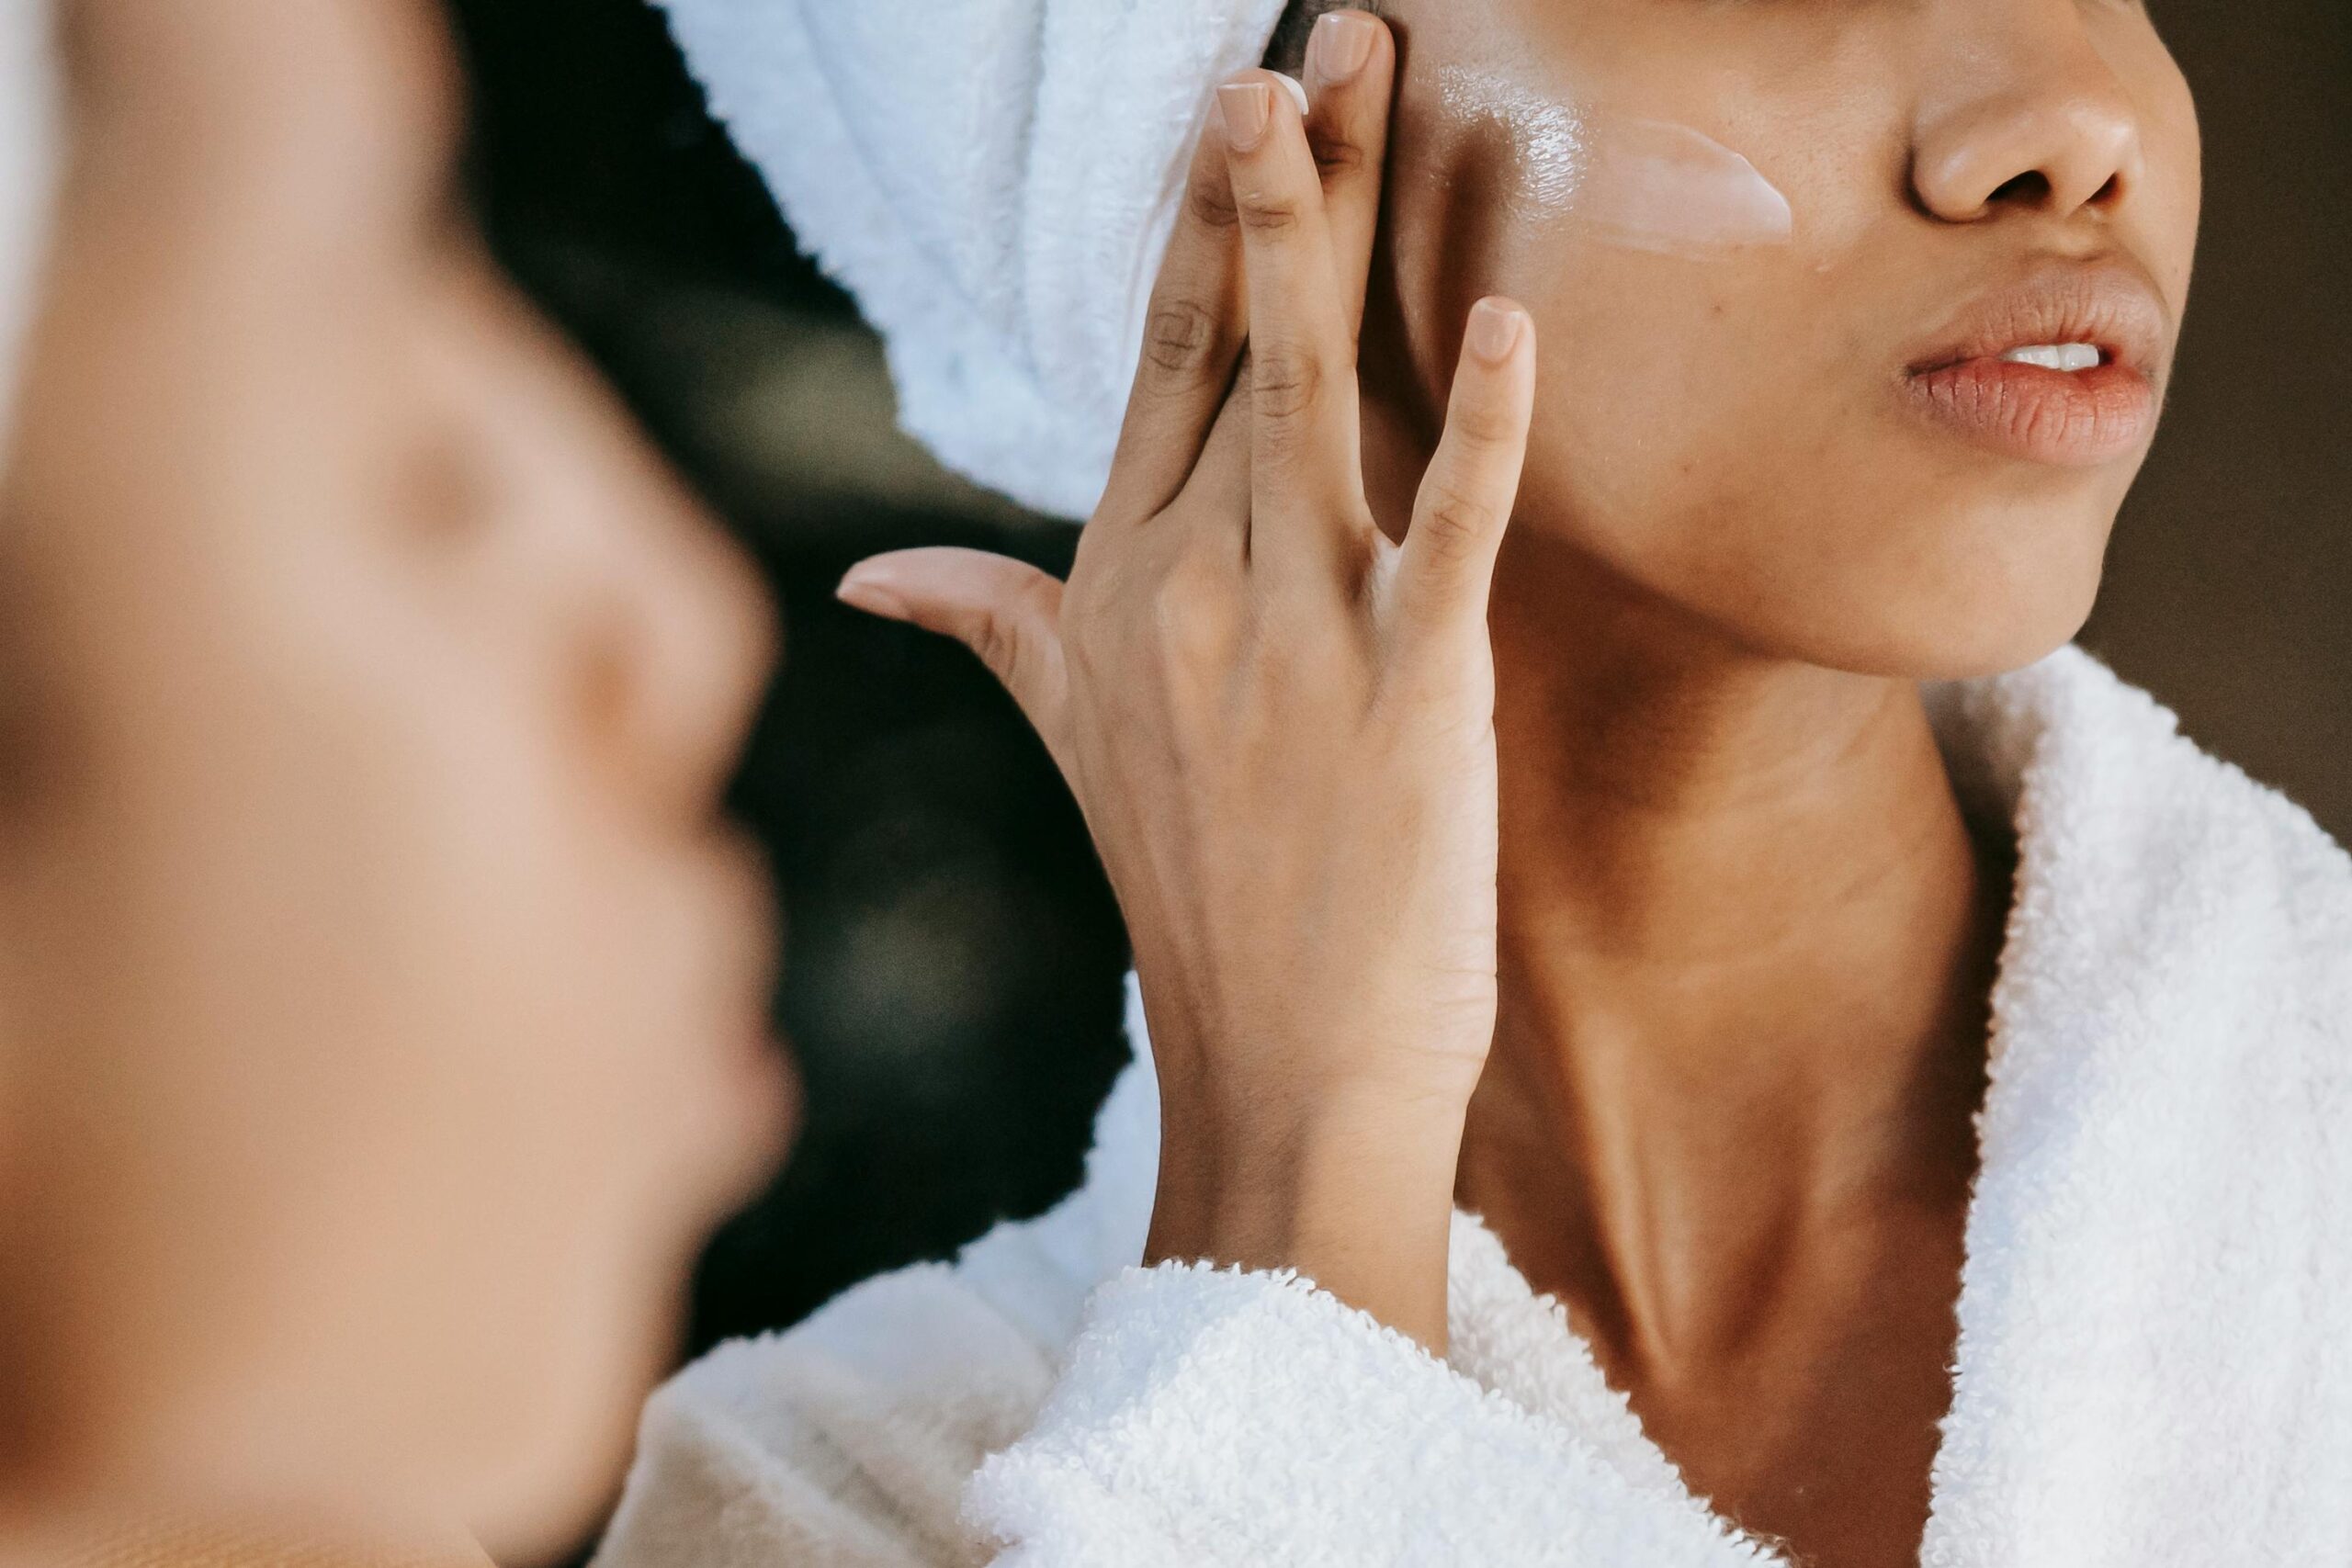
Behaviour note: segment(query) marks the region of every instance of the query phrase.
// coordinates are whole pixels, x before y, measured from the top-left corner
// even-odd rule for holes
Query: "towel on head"
[[[1190,149],[1216,82],[1261,60],[1285,0],[663,0],[676,38],[718,117],[767,181],[801,243],[852,293],[885,342],[905,428],[951,468],[1046,513],[1082,519],[1093,510],[1107,478],[1159,258],[1172,225]]]
[[[5,463],[23,333],[32,315],[39,267],[44,252],[55,177],[57,87],[50,0],[0,0],[0,465]]]

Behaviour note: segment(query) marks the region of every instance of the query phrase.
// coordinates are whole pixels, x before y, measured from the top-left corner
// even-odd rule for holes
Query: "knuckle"
[[[1193,669],[1212,666],[1222,660],[1228,619],[1222,576],[1200,552],[1187,552],[1171,561],[1153,591],[1150,605],[1150,625],[1161,664]]]
[[[1483,456],[1510,449],[1521,438],[1521,426],[1511,409],[1496,400],[1486,399],[1469,399],[1454,409],[1450,416],[1450,427],[1460,446]]]
[[[985,614],[976,617],[969,628],[967,641],[980,661],[1008,686],[1013,686],[1024,656],[1022,640],[1012,625],[1005,618],[994,614]]]
[[[1235,227],[1240,220],[1239,208],[1235,198],[1229,176],[1221,164],[1212,169],[1195,174],[1188,184],[1187,209],[1192,220],[1212,229],[1226,230]]]
[[[1425,547],[1439,559],[1456,562],[1476,558],[1498,521],[1496,508],[1454,485],[1441,485],[1431,492],[1414,526],[1424,534]]]
[[[1302,201],[1285,191],[1267,190],[1249,193],[1238,205],[1239,221],[1249,232],[1262,239],[1283,240],[1295,237],[1303,226],[1306,215]]]
[[[1180,299],[1164,301],[1152,307],[1146,335],[1146,361],[1162,380],[1186,384],[1204,376],[1211,361],[1218,336],[1217,318],[1196,300]]]
[[[1369,165],[1369,154],[1362,144],[1346,136],[1326,133],[1310,137],[1311,150],[1319,173],[1327,184],[1350,180]]]
[[[1314,355],[1296,344],[1263,344],[1252,356],[1250,380],[1252,412],[1272,421],[1283,422],[1298,420],[1312,409],[1321,394],[1323,369]]]
[[[1050,583],[1039,581],[1023,584],[1007,603],[973,614],[963,628],[963,639],[982,663],[1017,699],[1025,700],[1040,674],[1052,633],[1041,633],[1038,627],[1053,625],[1059,609],[1052,602]]]
[[[1498,410],[1481,409],[1475,412],[1466,411],[1456,416],[1455,426],[1458,444],[1464,453],[1481,462],[1490,462],[1510,452],[1520,438],[1518,427],[1507,413]]]

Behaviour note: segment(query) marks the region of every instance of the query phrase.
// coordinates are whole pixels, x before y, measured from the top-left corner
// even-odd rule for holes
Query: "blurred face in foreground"
[[[615,1475],[702,1230],[771,1163],[787,1099],[763,1025],[771,964],[768,899],[756,862],[721,828],[718,800],[770,656],[769,614],[754,581],[595,382],[485,263],[450,200],[459,86],[436,9],[422,0],[77,0],[62,12],[74,95],[71,169],[0,502],[0,1497],[127,1484],[214,1496],[375,1495],[446,1508],[503,1553],[548,1551],[584,1523]]]

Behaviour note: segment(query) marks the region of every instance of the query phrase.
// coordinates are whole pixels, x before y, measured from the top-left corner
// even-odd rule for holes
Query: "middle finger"
[[[1251,435],[1251,562],[1273,581],[1303,571],[1325,574],[1345,549],[1361,547],[1371,527],[1362,494],[1353,336],[1341,299],[1320,175],[1306,141],[1303,115],[1286,86],[1272,73],[1258,70],[1219,89],[1219,98],[1244,254],[1249,303],[1249,381]]]
[[[1308,140],[1321,173],[1332,237],[1334,265],[1351,333],[1360,334],[1369,273],[1379,218],[1395,78],[1395,44],[1385,24],[1369,12],[1350,10],[1330,12],[1318,19],[1309,39],[1305,73],[1313,105],[1307,122]]]

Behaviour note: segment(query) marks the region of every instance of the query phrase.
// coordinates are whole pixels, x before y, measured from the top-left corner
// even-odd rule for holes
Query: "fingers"
[[[1223,436],[1237,418],[1249,434],[1247,388],[1236,389],[1234,372],[1249,332],[1234,167],[1221,111],[1197,143],[1183,199],[1147,316],[1146,332],[1114,468],[1096,520],[1137,520],[1157,515],[1197,476],[1205,479],[1212,508],[1240,522],[1250,497],[1250,444],[1237,450]],[[1306,65],[1312,107],[1304,122],[1308,152],[1321,181],[1333,282],[1351,351],[1363,315],[1364,293],[1377,227],[1395,64],[1395,47],[1385,25],[1366,13],[1350,11],[1324,17],[1310,39]],[[1267,72],[1244,78],[1291,94],[1295,87]]]
[[[1250,553],[1253,570],[1275,582],[1303,571],[1328,576],[1336,547],[1350,536],[1368,537],[1371,524],[1362,497],[1354,340],[1342,307],[1321,179],[1306,139],[1302,111],[1282,78],[1261,70],[1221,87],[1218,96],[1242,245],[1248,300],[1251,493]]]
[[[1310,37],[1305,73],[1313,106],[1307,122],[1308,141],[1322,176],[1337,277],[1351,339],[1360,336],[1367,283],[1380,213],[1396,61],[1394,43],[1386,25],[1364,11],[1335,11],[1319,17]]]
[[[1424,632],[1484,631],[1496,557],[1518,496],[1533,405],[1536,355],[1534,325],[1525,310],[1510,300],[1489,298],[1472,310],[1451,396],[1446,429],[1421,486],[1397,567],[1396,592],[1400,615],[1408,628]]]
[[[1096,515],[1099,521],[1136,521],[1157,515],[1181,491],[1197,464],[1208,432],[1227,399],[1246,333],[1236,212],[1222,130],[1213,122],[1197,142],[1176,225],[1148,310],[1145,338],[1109,482]]]
[[[914,625],[961,642],[974,652],[1006,688],[1058,761],[1064,760],[1067,676],[1059,629],[1063,583],[1027,563],[981,551],[942,547],[903,550],[872,558],[851,569],[836,592],[841,601],[870,614]]]

